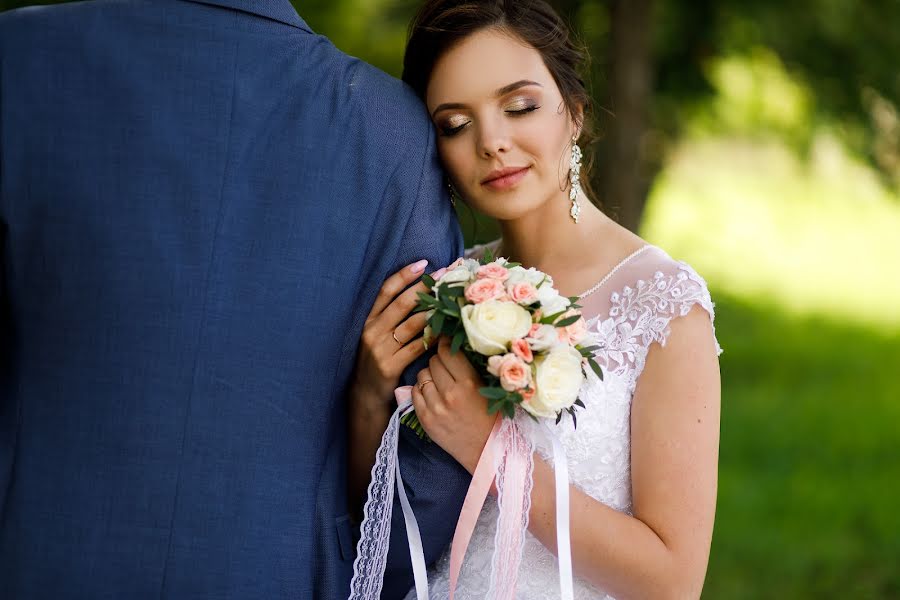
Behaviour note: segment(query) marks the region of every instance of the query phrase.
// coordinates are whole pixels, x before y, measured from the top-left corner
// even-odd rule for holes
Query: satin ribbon
[[[498,416],[480,456],[464,501],[451,546],[449,582],[449,599],[453,599],[463,560],[480,513],[495,477],[496,466],[494,461],[496,440],[500,429],[502,417]]]
[[[553,451],[554,473],[555,474],[557,551],[560,579],[560,591],[562,600],[570,600],[574,598],[571,552],[570,519],[570,503],[567,459],[565,449],[557,435],[550,428],[549,424],[544,423],[545,435],[550,439]]]
[[[392,416],[383,436],[372,473],[357,552],[351,584],[350,600],[378,600],[381,591],[389,541],[394,488],[398,493],[404,518],[414,577],[417,600],[429,600],[427,572],[419,528],[404,488],[397,453],[400,418],[412,410],[411,387],[405,386],[394,391],[398,406]],[[498,436],[502,423],[502,417],[498,416],[481,454],[465,499],[453,538],[450,560],[449,599],[453,599],[464,558],[479,516],[496,475],[498,460],[505,458],[501,454],[504,449],[498,448]],[[549,440],[552,448],[555,479],[557,535],[557,550],[560,578],[560,591],[562,600],[574,600],[573,589],[569,511],[570,507],[567,458],[561,442],[549,425],[544,423],[543,433]],[[383,512],[377,514],[373,492],[377,483],[375,474],[380,470],[388,480],[389,488],[381,502]],[[378,516],[387,521],[374,528],[367,521]],[[503,588],[512,595],[515,590],[515,581],[511,581]],[[523,491],[520,486],[514,485],[515,490]],[[521,499],[515,498],[519,505],[521,512]]]

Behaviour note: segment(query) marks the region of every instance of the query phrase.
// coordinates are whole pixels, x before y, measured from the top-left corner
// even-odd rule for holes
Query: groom
[[[424,110],[402,84],[339,52],[300,19],[288,0],[102,0],[0,14],[0,595],[7,599],[345,598],[356,548],[346,498],[345,392],[363,322],[384,278],[401,266],[426,257],[435,269],[459,255],[461,242],[436,161],[432,128]],[[437,448],[405,433],[402,461],[430,561],[446,546],[468,482],[463,471]],[[411,584],[405,536],[396,518],[385,598],[403,595]]]

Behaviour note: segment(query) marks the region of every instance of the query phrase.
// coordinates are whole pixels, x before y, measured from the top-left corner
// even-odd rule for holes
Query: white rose
[[[490,300],[476,305],[466,305],[461,308],[461,318],[470,344],[475,351],[485,356],[489,356],[506,353],[510,342],[515,339],[522,338],[529,332],[532,323],[530,313],[515,303]]]
[[[564,311],[569,307],[570,303],[568,299],[563,297],[549,284],[546,283],[538,289],[538,299],[541,305],[542,312],[544,316],[550,316]]]
[[[528,336],[527,340],[533,351],[537,353],[546,351],[560,343],[557,328],[551,325],[540,325],[534,333]]]
[[[526,269],[520,266],[510,268],[510,275],[506,283],[509,285],[513,285],[517,283],[524,282],[530,283],[536,287],[549,277],[533,268]]]
[[[557,345],[545,356],[536,358],[536,375],[535,380],[536,394],[530,402],[523,404],[523,408],[535,416],[542,417],[555,417],[558,412],[573,405],[578,396],[583,380],[582,357],[578,351],[567,345]]]
[[[466,267],[461,265],[445,273],[436,283],[435,288],[445,285],[455,284],[468,282],[472,278],[472,274]]]

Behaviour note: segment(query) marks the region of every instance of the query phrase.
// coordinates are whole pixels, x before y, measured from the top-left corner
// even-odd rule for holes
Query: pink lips
[[[491,172],[482,182],[482,184],[495,190],[504,190],[512,188],[522,180],[528,172],[531,167],[509,167]]]

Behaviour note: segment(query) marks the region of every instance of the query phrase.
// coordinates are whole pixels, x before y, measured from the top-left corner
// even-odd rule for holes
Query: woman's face
[[[500,220],[516,219],[543,206],[547,202],[558,202],[564,214],[568,212],[567,195],[562,191],[567,182],[571,139],[576,128],[556,84],[538,51],[506,33],[495,29],[488,29],[474,33],[446,52],[435,64],[427,90],[426,103],[437,129],[439,153],[450,178],[460,195],[477,210]]]

